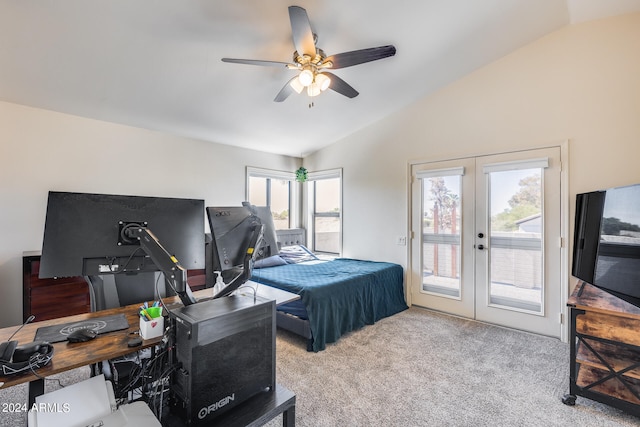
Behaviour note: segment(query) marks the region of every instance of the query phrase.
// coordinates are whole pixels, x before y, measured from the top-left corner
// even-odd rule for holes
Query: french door
[[[412,168],[412,247],[411,298],[413,304],[487,322],[556,337],[561,337],[562,285],[560,147],[548,148],[430,163],[414,164]]]

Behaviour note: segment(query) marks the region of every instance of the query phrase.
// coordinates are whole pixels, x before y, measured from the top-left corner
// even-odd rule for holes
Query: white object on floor
[[[105,380],[104,375],[99,375],[86,380],[40,396],[36,397],[34,405],[30,408],[28,415],[28,427],[90,427],[94,426],[115,427],[133,426],[138,427],[160,427],[161,425],[147,405],[143,402],[124,405],[117,409],[116,403],[111,382]]]
[[[118,410],[108,415],[95,420],[91,423],[86,425],[86,427],[161,427],[161,423],[156,418],[151,410],[145,402],[139,401],[128,404],[121,405]]]
[[[61,427],[86,426],[88,421],[112,413],[117,407],[115,401],[112,384],[104,379],[104,375],[99,375],[78,383],[36,397],[34,405],[29,409],[28,423],[29,427]]]

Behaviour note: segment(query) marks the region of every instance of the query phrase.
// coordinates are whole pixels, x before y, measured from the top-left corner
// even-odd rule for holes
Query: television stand
[[[581,396],[607,404],[640,417],[640,308],[585,282],[579,281],[567,303],[571,311],[570,350],[570,391],[563,397],[562,402],[568,405],[575,405],[577,396]]]

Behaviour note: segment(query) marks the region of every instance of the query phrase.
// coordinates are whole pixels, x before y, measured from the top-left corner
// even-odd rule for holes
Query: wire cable
[[[242,285],[236,290],[239,290],[243,288],[251,289],[253,292],[253,301],[255,305],[257,298],[257,291],[252,286],[248,285]]]

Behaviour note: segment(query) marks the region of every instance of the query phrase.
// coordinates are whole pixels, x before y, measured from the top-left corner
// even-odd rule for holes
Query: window
[[[312,246],[314,252],[333,254],[338,255],[341,253],[342,234],[342,212],[341,208],[342,194],[341,188],[342,180],[342,174],[341,170],[330,170],[332,171],[317,172],[309,173],[309,205]]]
[[[294,227],[296,215],[295,209],[292,210],[292,206],[295,206],[294,200],[297,186],[293,185],[295,177],[294,173],[253,168],[247,168],[247,200],[252,204],[258,206],[270,206],[274,223],[276,229],[286,229]]]

